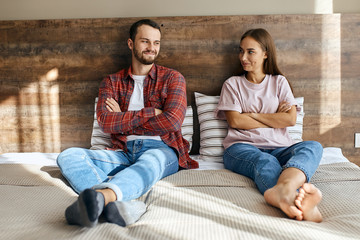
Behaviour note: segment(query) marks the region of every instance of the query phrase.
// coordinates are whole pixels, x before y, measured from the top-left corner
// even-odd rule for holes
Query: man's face
[[[133,43],[128,46],[132,49],[133,56],[136,60],[142,64],[146,65],[150,65],[153,64],[159,53],[160,48],[160,44],[161,34],[159,30],[147,25],[143,25],[138,28],[137,33],[135,38],[135,42],[130,41]]]

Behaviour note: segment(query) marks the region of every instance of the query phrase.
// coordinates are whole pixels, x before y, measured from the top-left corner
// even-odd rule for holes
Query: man
[[[133,24],[130,29],[130,37],[127,43],[132,53],[132,63],[129,68],[108,76],[103,80],[100,86],[97,108],[97,119],[104,132],[111,133],[113,146],[112,150],[92,150],[77,148],[70,148],[60,154],[57,161],[62,173],[76,192],[80,193],[78,199],[66,209],[65,214],[68,223],[89,227],[95,226],[102,213],[106,221],[124,226],[134,223],[145,211],[145,204],[139,201],[132,201],[145,193],[159,180],[178,171],[179,167],[184,168],[198,168],[198,163],[190,158],[188,152],[190,144],[181,136],[181,125],[184,119],[186,108],[186,86],[184,77],[177,71],[154,64],[160,49],[161,34],[159,25],[153,21],[145,19]]]

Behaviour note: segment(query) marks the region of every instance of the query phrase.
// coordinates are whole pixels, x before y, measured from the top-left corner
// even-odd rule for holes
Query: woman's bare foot
[[[308,183],[304,183],[302,187],[299,189],[299,193],[295,200],[295,205],[303,212],[303,216],[304,220],[306,220],[316,222],[321,222],[322,220],[322,216],[317,206],[320,202],[322,198],[322,194],[321,191],[312,184]]]
[[[303,213],[295,204],[295,200],[297,197],[297,193],[291,185],[286,183],[284,184],[278,184],[272,188],[269,189],[265,191],[264,196],[265,199],[267,203],[282,210],[289,218],[298,220],[300,221],[304,219]]]

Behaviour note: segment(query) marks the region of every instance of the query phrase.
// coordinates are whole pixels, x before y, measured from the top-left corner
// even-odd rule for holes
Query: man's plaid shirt
[[[181,128],[185,115],[187,105],[186,98],[186,85],[185,78],[178,72],[174,70],[154,64],[144,81],[144,108],[138,111],[127,111],[130,100],[134,87],[134,80],[132,79],[131,68],[124,69],[114,74],[108,76],[102,81],[99,91],[99,99],[97,105],[97,119],[100,126],[106,133],[111,133],[113,149],[122,149],[126,152],[126,137],[129,135],[139,135],[160,136],[165,143],[177,151],[179,158],[179,165],[183,168],[198,168],[198,163],[190,158],[188,153],[189,147],[189,143],[182,137]],[[122,112],[111,112],[107,110],[105,102],[107,98],[113,98],[118,102]],[[155,108],[162,110],[162,114],[155,116]]]

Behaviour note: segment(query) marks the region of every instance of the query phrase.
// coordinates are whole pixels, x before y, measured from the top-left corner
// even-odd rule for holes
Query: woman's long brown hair
[[[256,28],[258,29],[251,29],[247,31],[242,35],[241,40],[241,42],[244,38],[249,37],[253,38],[253,39],[259,43],[263,51],[267,52],[267,57],[264,61],[263,70],[265,74],[278,75],[282,75],[284,76],[280,70],[279,69],[277,64],[276,53],[276,48],[273,40],[271,36],[266,30],[261,28]],[[240,75],[245,74],[246,72],[241,65]],[[292,88],[290,83],[288,80],[291,89],[292,91]]]

